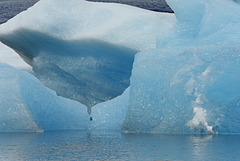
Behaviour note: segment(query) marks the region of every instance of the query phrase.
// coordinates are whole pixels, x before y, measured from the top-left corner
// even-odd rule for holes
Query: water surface
[[[38,0],[0,0],[0,24],[5,22],[13,17],[22,11],[23,11],[35,4]]]
[[[151,160],[194,160],[198,161],[227,160],[240,160],[240,136],[236,135],[162,135],[140,134],[122,134],[116,131],[49,131],[41,134],[31,133],[0,133],[0,160],[8,161],[17,160],[32,160],[30,161],[39,160],[144,160],[142,161]]]

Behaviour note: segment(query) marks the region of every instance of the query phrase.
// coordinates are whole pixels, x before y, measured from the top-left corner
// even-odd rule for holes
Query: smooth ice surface
[[[118,130],[120,131],[124,120],[128,109],[129,97],[129,88],[127,88],[122,95],[115,98],[111,100],[106,102],[100,103],[92,107],[92,111],[91,115],[90,115],[93,119],[90,125],[91,130],[92,129],[109,130]]]
[[[0,42],[0,61],[1,63],[5,63],[15,67],[16,68],[23,70],[30,71],[32,70],[32,67],[22,60],[22,58],[12,49],[8,47]]]
[[[199,25],[201,22],[201,21],[206,3],[207,2],[210,0],[181,0],[183,1],[175,0],[167,0],[166,2],[170,5],[172,9],[173,9],[177,19],[180,30],[189,32],[185,34],[189,35],[187,36],[195,35],[196,33],[199,29]]]
[[[40,132],[44,130],[56,130],[93,129],[99,129],[120,130],[125,117],[128,105],[128,90],[125,91],[123,95],[105,103],[94,106],[94,111],[91,116],[94,120],[90,122],[88,113],[87,113],[85,105],[56,95],[56,93],[42,85],[35,77],[28,73],[16,69],[6,64],[0,63],[0,107],[1,111],[0,118],[0,131],[3,132]]]
[[[9,33],[14,33],[16,30],[27,29],[40,32],[54,37],[60,39],[68,40],[91,39],[98,39],[110,43],[123,46],[137,50],[142,50],[156,47],[155,37],[159,36],[163,37],[167,34],[169,29],[175,21],[174,14],[160,13],[121,4],[113,4],[97,2],[89,2],[82,0],[71,0],[67,1],[63,0],[42,0],[26,11],[21,13],[0,27],[0,34]]]
[[[48,89],[40,83],[37,79],[27,72],[23,72],[14,68],[4,64],[0,64],[0,93],[1,106],[0,104],[1,112],[1,122],[0,126],[2,131],[34,131],[49,130],[72,129],[86,129],[88,126],[88,115],[86,111],[85,106],[73,101],[68,100],[64,98],[57,96],[54,91]]]

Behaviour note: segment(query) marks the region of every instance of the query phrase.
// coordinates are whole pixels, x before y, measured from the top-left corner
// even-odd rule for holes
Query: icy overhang
[[[111,99],[122,94],[125,89],[129,86],[132,67],[134,56],[138,51],[124,47],[107,43],[103,41],[92,39],[73,40],[71,41],[63,40],[52,37],[43,33],[24,29],[19,29],[11,34],[1,35],[0,40],[7,45],[15,50],[26,62],[32,66],[35,76],[46,86],[56,91],[58,95],[78,101],[84,104],[88,107],[92,107],[94,105]]]

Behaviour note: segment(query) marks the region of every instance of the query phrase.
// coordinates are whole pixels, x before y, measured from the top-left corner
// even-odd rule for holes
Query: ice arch
[[[23,57],[24,60],[33,67],[34,74],[44,85],[56,91],[57,94],[64,97],[79,101],[87,106],[90,114],[90,107],[94,106],[95,104],[109,100],[122,94],[125,89],[129,86],[132,67],[134,56],[137,51],[124,47],[107,43],[103,41],[91,39],[74,40],[68,41],[55,38],[40,32],[24,29],[19,29],[13,33],[1,36],[0,40],[12,48]]]
[[[50,0],[41,0],[32,7],[0,26],[0,41],[12,48],[20,54],[28,64],[32,65],[36,76],[40,79],[43,84],[55,90],[57,94],[80,102],[90,107],[96,104],[110,99],[122,94],[122,93],[129,85],[133,60],[136,52],[156,47],[156,37],[164,38],[175,21],[174,15],[161,13],[157,13],[134,7],[118,4],[93,3],[82,0],[73,0],[69,1],[61,0],[56,1]]]

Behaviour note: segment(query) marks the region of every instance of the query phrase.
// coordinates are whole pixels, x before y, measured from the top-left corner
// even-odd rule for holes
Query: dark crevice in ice
[[[89,108],[98,103],[106,101],[121,95],[125,89],[129,86],[132,67],[135,55],[138,51],[121,46],[116,45],[93,39],[75,40],[64,40],[53,37],[43,33],[24,29],[20,29],[11,34],[0,35],[0,41],[12,48],[29,64],[33,67],[34,74],[44,85],[56,91],[58,95],[74,100],[78,101],[84,104]]]

